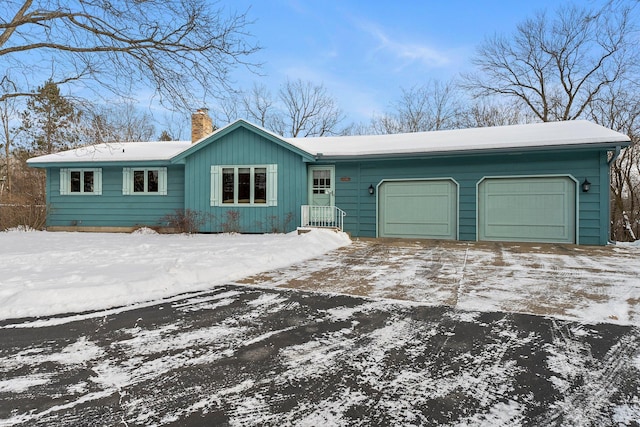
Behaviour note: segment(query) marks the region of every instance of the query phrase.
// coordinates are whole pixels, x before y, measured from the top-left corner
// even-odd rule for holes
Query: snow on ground
[[[587,325],[548,318],[497,313],[464,312],[448,307],[430,307],[333,295],[315,295],[295,291],[223,285],[211,290],[153,307],[56,326],[33,329],[0,328],[0,403],[0,426],[155,425],[290,425],[303,426],[382,425],[401,426],[434,425],[479,427],[492,426],[587,426],[636,425],[640,413],[639,328],[614,325]],[[224,309],[217,309],[214,303],[225,301]]]
[[[256,235],[222,234],[218,235],[164,235],[144,232],[129,234],[43,232],[37,231],[18,231],[0,232],[0,319],[45,316],[110,308],[160,299],[188,292],[204,290],[251,275],[297,263],[350,243],[346,234],[325,230],[314,230],[301,236],[296,233]]]
[[[510,425],[635,425],[640,415],[638,328],[610,323],[640,325],[640,246],[624,245],[601,248],[463,242],[349,241],[344,235],[320,230],[303,235],[214,235],[100,234],[23,232],[0,233],[0,319],[131,305],[140,308],[147,301],[188,292],[153,306],[111,317],[106,309],[101,315],[60,327],[45,319],[41,328],[18,329],[8,324],[0,329],[0,402],[0,426],[19,425],[137,424],[164,425],[195,423],[214,425],[414,425],[435,424],[463,426]],[[293,285],[322,294],[268,288]],[[364,299],[335,295],[341,293],[367,295]],[[518,316],[510,312],[531,312],[542,316]]]
[[[95,310],[123,310],[115,307],[146,304],[186,293],[204,291],[228,282],[268,287],[287,287],[333,294],[346,294],[381,299],[404,300],[427,305],[445,305],[469,311],[526,313],[591,323],[605,322],[626,325],[640,325],[640,243],[595,247],[585,246],[401,240],[397,241],[362,240],[351,242],[345,234],[324,230],[314,230],[308,234],[228,235],[164,235],[144,233],[124,234],[21,232],[0,232],[0,319],[46,316]],[[208,302],[213,308],[229,304],[230,298]],[[79,317],[68,316],[63,319],[46,320],[47,324],[70,321]],[[36,321],[32,326],[42,326],[42,321]]]

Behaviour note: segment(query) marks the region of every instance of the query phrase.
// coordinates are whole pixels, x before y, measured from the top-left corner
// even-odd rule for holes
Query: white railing
[[[343,224],[346,213],[338,207],[332,206],[319,206],[301,205],[301,227],[325,227],[336,228],[343,232]]]

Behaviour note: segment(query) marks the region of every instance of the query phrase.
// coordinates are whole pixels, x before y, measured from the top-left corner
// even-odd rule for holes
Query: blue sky
[[[261,70],[263,77],[240,71],[235,74],[238,87],[249,88],[254,81],[264,83],[275,94],[286,78],[307,80],[325,85],[331,95],[336,98],[347,117],[346,122],[367,122],[373,114],[388,111],[391,103],[399,97],[401,89],[423,84],[432,79],[446,81],[464,71],[473,70],[470,61],[476,48],[488,35],[513,33],[517,24],[546,8],[552,13],[561,2],[549,0],[524,1],[486,0],[482,1],[444,0],[377,1],[333,0],[223,0],[219,5],[231,10],[248,11],[248,17],[255,21],[248,29],[263,48],[252,60],[264,64]]]

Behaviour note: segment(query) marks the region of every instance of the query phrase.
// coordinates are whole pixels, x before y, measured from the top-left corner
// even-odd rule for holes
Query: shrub
[[[162,218],[162,222],[175,229],[180,233],[194,234],[198,232],[200,228],[206,221],[206,216],[201,212],[189,209],[183,210],[177,208],[173,214],[169,214]]]
[[[226,213],[226,221],[221,224],[223,232],[228,233],[240,233],[240,212],[237,210],[228,210]]]
[[[290,211],[281,222],[278,216],[274,215],[268,218],[269,222],[269,232],[274,233],[285,233],[289,225],[294,219],[294,214]]]

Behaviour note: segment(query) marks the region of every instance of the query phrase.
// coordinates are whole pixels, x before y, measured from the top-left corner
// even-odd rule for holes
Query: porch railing
[[[301,227],[319,227],[336,228],[343,232],[343,224],[346,213],[336,206],[319,206],[301,205]]]

